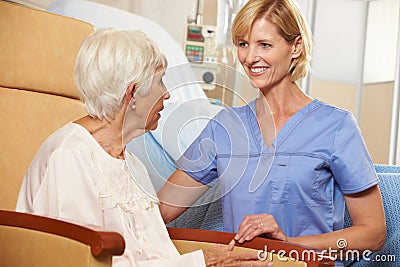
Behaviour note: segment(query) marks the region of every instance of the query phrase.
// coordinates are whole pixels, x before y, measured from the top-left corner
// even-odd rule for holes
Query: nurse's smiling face
[[[296,45],[298,42],[298,37],[293,43],[289,43],[279,34],[277,26],[264,18],[260,18],[254,22],[250,32],[238,39],[238,59],[243,66],[253,85],[261,89],[267,89],[279,84],[283,79],[290,79],[290,74],[289,70],[292,60],[300,55],[297,48],[296,50]]]

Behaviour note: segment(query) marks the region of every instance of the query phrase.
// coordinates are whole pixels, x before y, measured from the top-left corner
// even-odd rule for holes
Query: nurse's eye
[[[262,45],[261,46],[264,48],[268,48],[272,45],[271,44],[264,42],[260,44]]]
[[[247,47],[248,45],[248,43],[243,41],[239,41],[238,44],[239,47]]]

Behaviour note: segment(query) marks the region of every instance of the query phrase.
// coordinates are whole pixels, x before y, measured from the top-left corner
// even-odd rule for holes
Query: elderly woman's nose
[[[166,91],[163,96],[164,100],[166,100],[170,98],[170,93],[167,91]]]

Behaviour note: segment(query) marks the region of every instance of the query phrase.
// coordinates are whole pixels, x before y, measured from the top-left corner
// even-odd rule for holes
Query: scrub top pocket
[[[332,180],[329,175],[324,175],[321,171],[325,163],[322,159],[306,155],[298,155],[288,155],[276,156],[270,175],[272,192],[272,197],[271,202],[275,204],[291,204],[309,206],[316,206],[330,202],[329,196],[333,195],[331,193],[325,194],[332,191],[330,184]],[[299,203],[297,198],[296,200],[294,196],[301,196],[301,198],[305,200],[303,203]]]

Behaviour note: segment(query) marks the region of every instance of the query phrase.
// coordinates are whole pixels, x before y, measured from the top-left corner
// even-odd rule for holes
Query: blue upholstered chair
[[[379,164],[375,164],[375,169],[378,174],[381,173],[399,173],[400,175],[400,166],[394,165]]]
[[[359,267],[363,266],[372,267],[400,267],[400,219],[399,221],[400,213],[400,199],[399,195],[400,191],[400,166],[380,165],[376,165],[377,174],[380,179],[380,187],[382,194],[383,201],[386,218],[387,230],[387,238],[383,249],[379,252],[375,252],[368,256],[369,261],[362,259],[355,261],[346,263],[346,266],[350,266]],[[349,227],[352,223],[349,215],[346,211],[345,218],[345,227]]]

